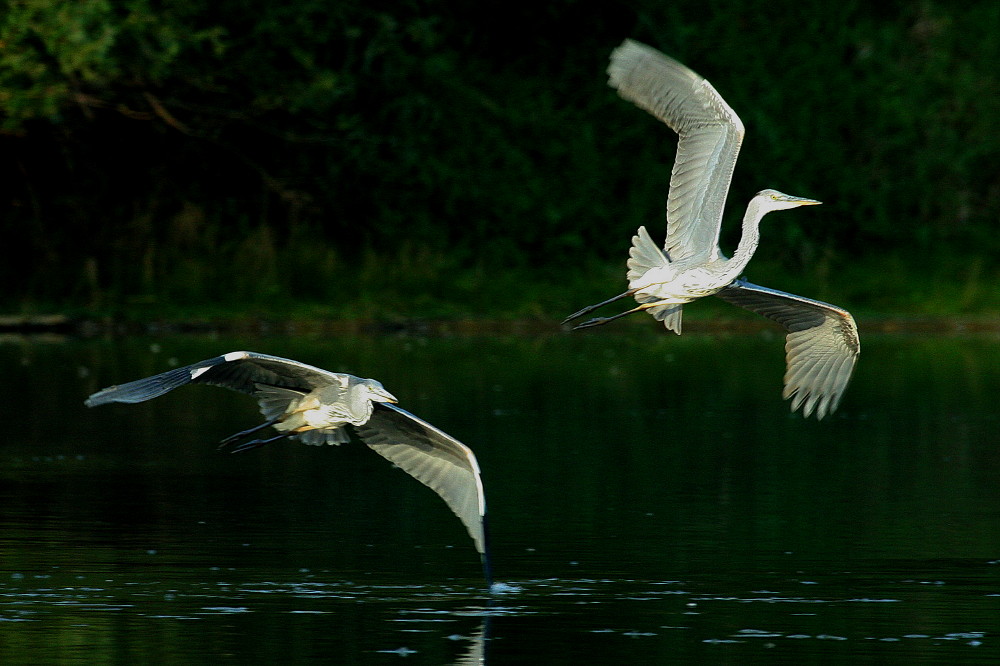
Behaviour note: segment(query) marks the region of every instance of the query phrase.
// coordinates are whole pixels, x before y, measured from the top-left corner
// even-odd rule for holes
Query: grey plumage
[[[667,201],[667,232],[662,251],[642,226],[633,238],[627,267],[628,291],[566,317],[564,324],[622,298],[633,297],[640,305],[618,315],[593,318],[575,326],[574,330],[603,324],[634,312],[647,311],[668,329],[681,334],[683,305],[711,294],[780,323],[787,331],[784,398],[792,400],[791,407],[820,419],[837,409],[861,350],[856,325],[849,312],[833,305],[752,284],[742,278],[743,271],[759,244],[759,223],[768,212],[821,203],[815,200],[792,196],[770,189],[760,191],[751,199],[743,219],[743,235],[731,259],[722,253],[718,244],[725,203],[745,131],[739,117],[709,82],[677,61],[643,44],[626,39],[612,54],[608,69],[609,83],[624,98],[650,113],[677,133],[678,141]]]
[[[742,121],[710,83],[681,63],[648,46],[632,40],[626,40],[613,53],[608,67],[609,85],[617,90],[620,96],[650,113],[678,134],[678,147],[671,176],[667,207],[667,235],[664,247],[671,261],[681,261],[691,256],[717,254],[720,225],[710,223],[721,220],[732,177],[745,132]]]
[[[855,322],[848,312],[834,305],[759,286],[741,278],[714,294],[719,298],[768,318],[783,326],[786,331],[786,368],[783,398],[792,400],[792,411],[802,407],[804,416],[809,417],[814,411],[819,419],[836,410],[849,382],[860,351],[859,339]]]
[[[359,438],[375,451],[436,492],[463,523],[480,554],[488,583],[491,579],[484,492],[478,462],[471,449],[434,426],[395,405],[396,399],[377,381],[329,371],[288,359],[239,350],[153,376],[106,388],[91,395],[85,402],[90,407],[116,402],[135,403],[154,398],[190,383],[220,386],[256,397],[266,422],[222,441],[227,445],[271,425],[281,433],[277,437],[247,441],[235,446],[234,451],[243,451],[283,437],[296,438],[308,444],[337,444],[348,441],[347,426],[353,428]]]

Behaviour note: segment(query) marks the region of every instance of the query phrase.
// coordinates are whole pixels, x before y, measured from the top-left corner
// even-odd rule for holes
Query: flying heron
[[[718,243],[724,206],[744,132],[742,121],[709,82],[682,64],[641,43],[626,39],[610,56],[609,83],[625,99],[642,108],[674,130],[679,136],[668,196],[666,240],[662,251],[642,226],[633,238],[627,265],[628,291],[579,311],[564,320],[564,325],[605,305],[632,296],[640,305],[614,316],[589,319],[575,326],[573,330],[600,325],[635,312],[647,311],[668,329],[681,334],[682,305],[711,294],[768,318],[786,328],[786,368],[783,397],[792,399],[791,410],[801,407],[806,418],[814,412],[819,420],[837,408],[859,357],[860,345],[856,324],[849,311],[827,303],[752,284],[741,277],[760,240],[759,223],[768,212],[821,203],[769,189],[757,193],[749,203],[743,219],[742,236],[731,259],[720,251]]]
[[[112,403],[138,403],[157,397],[183,385],[194,383],[220,386],[251,395],[256,398],[266,422],[223,439],[219,448],[233,453],[245,451],[285,438],[294,438],[311,445],[338,444],[349,441],[347,426],[351,426],[358,437],[372,449],[436,492],[463,523],[480,555],[488,587],[492,585],[484,491],[477,459],[471,449],[439,429],[396,405],[397,401],[378,381],[328,371],[289,359],[247,351],[235,351],[149,377],[99,390],[85,401],[89,407]],[[272,425],[280,434],[264,439],[249,437]]]

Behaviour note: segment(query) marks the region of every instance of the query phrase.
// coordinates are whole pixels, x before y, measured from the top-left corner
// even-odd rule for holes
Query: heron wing
[[[478,463],[471,449],[429,423],[390,403],[377,403],[368,423],[355,427],[359,437],[372,449],[436,492],[464,524],[480,554],[487,557],[487,538],[485,522],[485,498]]]
[[[113,402],[128,403],[142,402],[159,396],[181,386],[191,383],[199,383],[220,386],[252,395],[258,392],[257,384],[287,388],[307,392],[318,387],[341,382],[346,375],[331,372],[289,359],[247,351],[236,351],[149,377],[106,388],[93,394],[85,402],[91,407]]]
[[[723,211],[744,133],[744,126],[735,112],[706,80],[682,64],[643,44],[626,39],[612,54],[608,70],[609,84],[625,99],[644,109],[676,132],[679,138],[668,194],[666,250],[673,262],[693,256],[705,255],[712,259],[718,256],[718,241]]]
[[[818,419],[835,411],[848,384],[860,352],[860,343],[856,323],[849,312],[831,304],[756,285],[740,279],[714,294],[726,301],[762,315],[782,325],[786,331],[786,368],[783,397],[792,399],[792,411],[803,406],[803,413],[807,418],[815,410]]]

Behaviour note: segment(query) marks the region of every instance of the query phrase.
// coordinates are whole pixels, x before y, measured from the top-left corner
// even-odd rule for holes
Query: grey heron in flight
[[[350,441],[345,427],[351,426],[358,437],[372,449],[436,492],[463,523],[480,555],[488,587],[492,584],[484,491],[478,462],[471,449],[439,429],[396,405],[397,401],[378,381],[328,371],[292,360],[255,352],[235,351],[153,376],[106,388],[90,395],[85,404],[90,407],[112,403],[137,403],[157,397],[186,384],[206,384],[220,386],[251,395],[256,398],[266,422],[223,439],[219,448],[235,453],[252,449],[285,438],[294,438],[311,445],[338,444]],[[272,425],[280,434],[264,439],[249,437]]]
[[[806,418],[814,412],[819,420],[837,408],[859,355],[860,346],[856,323],[848,311],[827,303],[752,284],[741,277],[759,242],[759,223],[766,213],[821,202],[766,189],[752,197],[743,219],[742,236],[732,257],[725,257],[718,246],[723,210],[744,132],[742,121],[709,82],[682,64],[641,43],[626,39],[610,56],[609,83],[625,99],[642,108],[674,130],[679,136],[668,196],[666,240],[662,251],[642,226],[632,240],[627,267],[628,291],[579,311],[564,320],[564,325],[605,305],[632,296],[640,305],[617,315],[590,319],[575,326],[574,330],[603,324],[634,312],[647,311],[668,329],[681,334],[682,305],[711,294],[768,318],[786,328],[786,368],[783,397],[792,399],[791,410],[801,407]]]

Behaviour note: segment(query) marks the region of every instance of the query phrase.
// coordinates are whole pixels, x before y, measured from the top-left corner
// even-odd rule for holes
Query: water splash
[[[515,585],[499,582],[494,582],[489,589],[490,594],[508,594],[521,592],[523,588]]]

